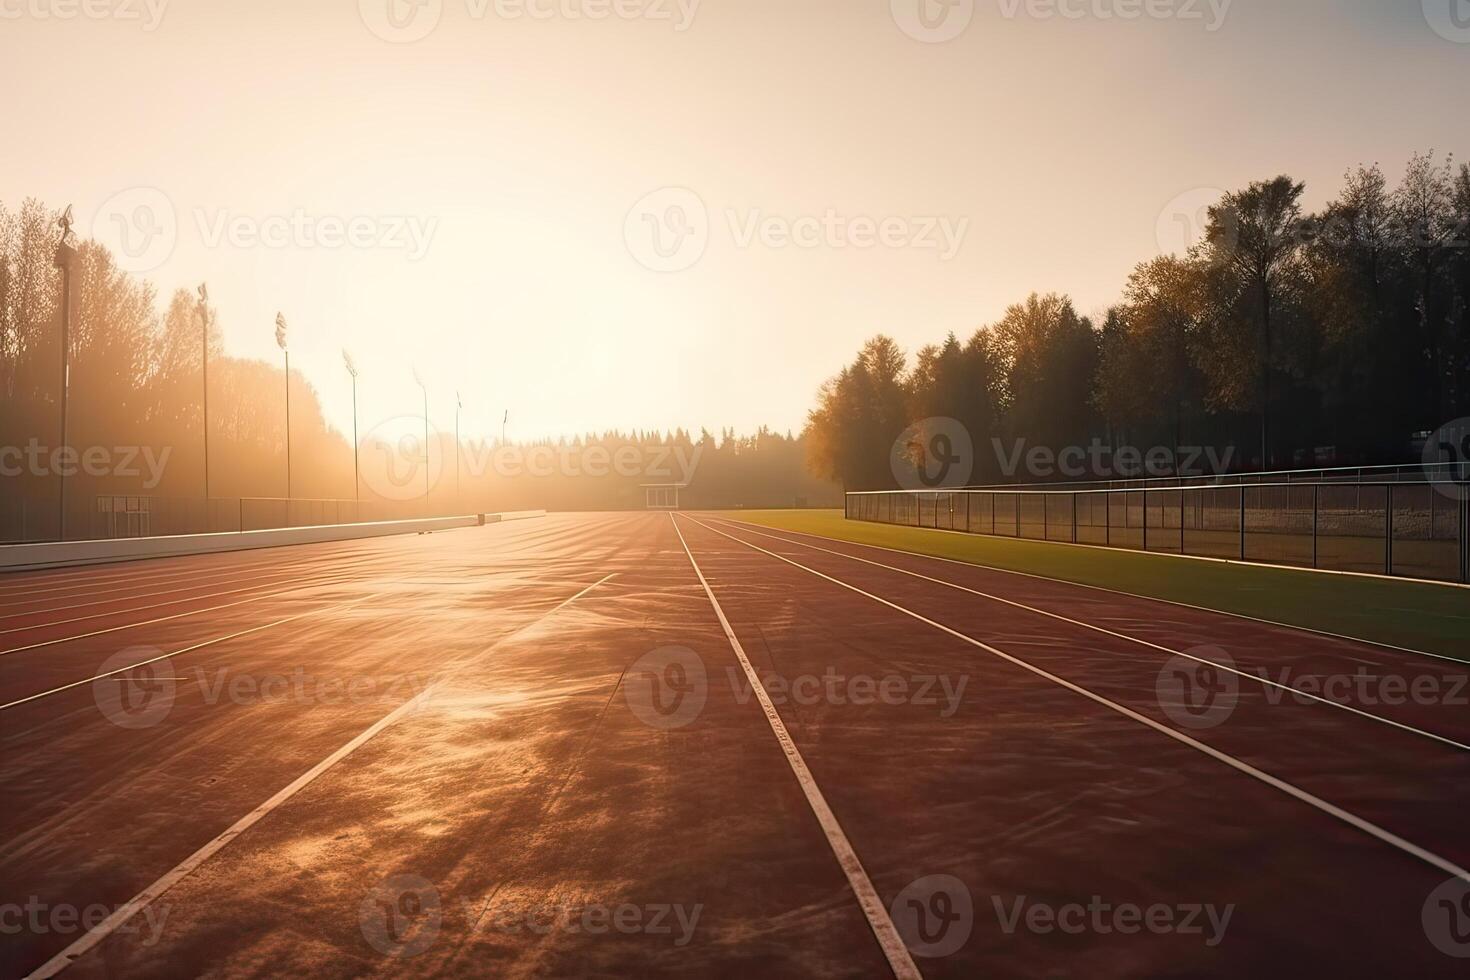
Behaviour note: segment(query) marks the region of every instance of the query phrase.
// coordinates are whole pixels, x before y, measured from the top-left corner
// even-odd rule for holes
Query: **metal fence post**
[[[1393,514],[1393,506],[1394,488],[1391,484],[1386,486],[1385,521],[1385,575],[1392,575]]]
[[[1078,523],[1077,516],[1077,492],[1073,491],[1071,495],[1072,525],[1071,543],[1076,544],[1078,535],[1077,534]]]
[[[1148,504],[1147,487],[1145,486],[1142,492],[1142,551],[1148,552]]]
[[[1243,483],[1239,489],[1239,556],[1242,561],[1246,559],[1246,488]]]
[[[1320,484],[1313,484],[1312,538],[1312,557],[1314,570],[1319,567],[1319,510]]]
[[[1184,523],[1185,505],[1185,490],[1181,488],[1178,492],[1178,505],[1180,525],[1180,554],[1185,555]]]

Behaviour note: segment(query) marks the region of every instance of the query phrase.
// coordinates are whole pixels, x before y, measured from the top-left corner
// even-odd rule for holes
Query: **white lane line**
[[[122,615],[196,600],[186,599],[176,599],[144,605],[133,606],[123,610],[111,612],[105,612],[29,625],[0,629],[0,634],[31,631],[82,622],[91,619]],[[211,593],[196,597],[200,601],[267,588],[290,580],[290,576],[271,576],[272,580],[265,583]],[[328,575],[338,575],[334,570]]]
[[[132,664],[40,692],[0,705],[1,711],[94,682],[101,679],[132,670],[187,653],[308,617],[331,611],[346,609],[386,594],[378,593],[346,602],[326,606],[201,642]]]
[[[1324,813],[1445,873],[1470,883],[1470,871],[1393,833],[1266,772],[1122,705],[961,632],[888,600],[696,520],[694,522],[710,531],[877,602],[1067,689],[1198,751],[1242,773],[1260,781]]]
[[[39,980],[55,976],[60,973],[235,839],[400,718],[414,709],[442,684],[460,670],[513,637],[535,626],[615,576],[609,575],[565,600],[532,622],[508,634],[473,657],[467,657],[448,673],[346,743],[243,817],[120,907],[105,919],[27,976]]]
[[[20,596],[22,602],[47,600],[37,597],[45,593],[64,592],[113,591],[117,589],[100,590],[96,586],[111,586],[121,582],[130,583],[118,589],[169,584],[198,577],[213,577],[219,575],[239,575],[254,571],[287,572],[320,565],[328,558],[334,561],[342,557],[369,563],[382,561],[387,557],[368,554],[356,556],[349,552],[331,556],[280,556],[257,560],[242,560],[235,564],[213,562],[196,568],[185,565],[145,570],[133,565],[131,571],[117,572],[106,577],[85,575],[81,567],[59,570],[56,576],[44,581],[59,582],[65,579],[65,584],[31,588],[6,589],[7,596]],[[237,552],[184,556],[198,558],[245,556],[257,552]],[[4,581],[4,573],[0,573],[0,581]]]
[[[94,605],[127,603],[137,599],[148,599],[163,595],[202,590],[215,587],[221,583],[217,581],[206,584],[195,584],[132,596],[96,599],[69,605],[14,612],[0,612],[0,620],[32,616],[41,616]],[[0,633],[6,633],[37,629],[79,621],[79,619],[54,621],[3,629]],[[134,606],[118,611],[118,614],[191,600],[186,598],[166,601],[149,606]],[[272,581],[264,583],[258,582],[254,587],[260,588],[286,581],[290,581],[292,577],[287,575],[271,575]],[[247,590],[240,589],[196,596],[201,600],[207,600],[222,595],[234,594]],[[225,581],[238,580],[240,576],[232,574],[224,577]],[[97,616],[87,616],[80,619],[93,618]]]
[[[145,621],[125,624],[85,633],[43,641],[0,651],[0,656],[7,655],[126,630],[234,607],[313,588],[349,583],[354,581],[347,576],[333,579],[310,582],[296,587],[215,606],[173,614]]]
[[[769,724],[860,905],[895,976],[902,980],[922,977],[856,853],[823,795],[750,661],[686,541],[674,516],[671,512],[670,519],[686,555],[754,692],[759,700]]]
[[[931,576],[838,551],[758,531],[741,524],[719,520],[723,524],[797,547],[822,552],[857,562],[888,570],[984,598],[1059,621],[1200,663],[1209,665],[1251,681],[1385,725],[1465,751],[1470,751],[1468,744],[1337,701],[1202,657],[1016,601]]]
[[[1267,619],[1215,608],[1078,582],[986,564],[943,557],[781,528],[788,533],[918,558],[1011,575],[1154,602],[1316,635],[1355,644],[1366,645],[1427,658],[1469,665],[1470,660],[1340,633]],[[903,525],[878,525],[958,535],[968,538],[988,537],[965,532],[940,529],[916,528]],[[1256,567],[1292,571],[1304,571],[1286,566],[1261,565]],[[1126,554],[1148,554],[1141,552],[1122,551]],[[1031,540],[1025,539],[1001,538],[1000,540]],[[1061,542],[1041,542],[1036,543],[1065,544]],[[749,522],[731,522],[751,526]],[[1103,549],[1118,551],[1122,549]]]

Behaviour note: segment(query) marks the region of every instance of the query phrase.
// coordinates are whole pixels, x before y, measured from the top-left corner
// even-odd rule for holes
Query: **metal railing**
[[[97,495],[89,501],[68,501],[67,540],[92,540],[169,535],[231,532],[399,520],[451,515],[436,502],[432,507],[421,500],[398,502],[321,499],[238,497],[216,498],[133,495]],[[58,503],[56,499],[0,498],[0,543],[36,543],[58,541]]]
[[[1094,545],[1158,553],[1234,559],[1287,566],[1347,571],[1455,582],[1468,582],[1466,529],[1470,529],[1470,482],[1273,483],[1224,486],[1111,489],[1035,489],[859,492],[846,494],[847,519],[1012,538]]]
[[[1047,482],[1041,489],[1108,490],[1183,487],[1329,483],[1333,484],[1459,482],[1470,480],[1470,462],[1445,462],[1332,468],[1130,478],[1107,480]],[[1037,483],[973,485],[955,489],[972,490],[1009,490],[1037,488]]]

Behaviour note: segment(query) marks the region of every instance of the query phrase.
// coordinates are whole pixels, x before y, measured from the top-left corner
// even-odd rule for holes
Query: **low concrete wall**
[[[267,548],[301,544],[340,541],[468,527],[518,518],[510,515],[488,514],[459,517],[220,533],[0,546],[0,572],[107,563],[149,558]],[[543,512],[529,512],[526,516],[545,516]]]

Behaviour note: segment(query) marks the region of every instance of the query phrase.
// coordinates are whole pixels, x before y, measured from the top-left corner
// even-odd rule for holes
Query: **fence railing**
[[[1284,483],[1225,486],[1082,490],[1030,489],[847,493],[845,514],[849,519],[1013,538],[1105,546],[1125,549],[1467,583],[1467,531],[1470,527],[1470,483]]]
[[[1470,480],[1470,462],[1428,463],[1211,474],[1130,478],[1107,480],[1048,482],[1041,488],[1052,490],[1117,490],[1150,488],[1329,483],[1340,484],[1388,483],[1463,482]],[[1015,490],[1037,488],[1034,482],[965,486],[962,490]]]
[[[397,520],[450,515],[436,502],[432,507],[420,500],[399,502],[326,499],[161,497],[146,495],[102,495],[67,503],[66,540],[91,540],[168,535],[231,532]],[[0,543],[50,542],[60,539],[57,499],[0,498]]]

